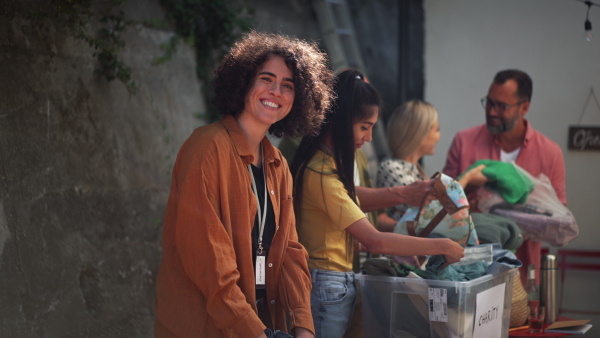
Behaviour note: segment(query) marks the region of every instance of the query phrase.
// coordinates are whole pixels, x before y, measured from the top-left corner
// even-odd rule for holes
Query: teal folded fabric
[[[398,264],[392,260],[388,258],[370,258],[365,261],[364,267],[365,273],[369,275],[385,276],[400,277],[404,277],[408,276],[410,272],[412,272],[423,278],[426,276],[425,271],[404,263]]]
[[[478,160],[463,172],[459,177],[471,169],[482,164],[486,165],[482,172],[484,176],[490,180],[490,182],[486,183],[486,187],[496,191],[510,204],[520,203],[525,203],[529,193],[534,189],[534,183],[528,177],[523,174],[511,163],[507,163],[499,161],[489,160]]]
[[[493,214],[483,213],[472,213],[471,216],[481,244],[492,243],[500,243],[502,249],[511,250],[515,250],[521,246],[523,241],[523,237],[519,226],[513,221],[507,218]]]
[[[426,266],[426,273],[427,279],[458,281],[469,281],[481,277],[487,273],[488,263],[483,261],[476,261],[469,264],[457,266],[449,265],[444,269],[441,268],[446,262],[444,255],[436,255],[430,257]]]
[[[412,272],[418,276],[422,278],[426,278],[426,271],[405,263],[402,263],[398,265],[397,270],[399,274],[404,276],[408,276],[410,272]]]

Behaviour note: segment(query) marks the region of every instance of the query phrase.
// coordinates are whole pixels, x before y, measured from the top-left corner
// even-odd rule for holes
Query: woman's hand
[[[471,169],[462,175],[462,176],[459,180],[459,182],[463,188],[463,189],[470,185],[478,187],[483,185],[490,180],[481,172],[486,167],[483,163]]]
[[[430,180],[417,181],[409,185],[403,186],[397,186],[393,188],[400,196],[402,200],[399,204],[403,204],[402,203],[414,206],[420,206],[423,201],[425,197],[433,188],[434,182],[435,184],[435,179],[428,179]],[[425,202],[427,204],[437,198],[431,193]]]
[[[464,255],[464,249],[462,246],[450,239],[444,239],[446,243],[445,242],[446,247],[444,251],[444,255],[446,259],[446,263],[441,267],[444,268],[451,264],[458,262]]]
[[[314,338],[314,334],[310,331],[307,329],[300,327],[296,327],[295,330],[295,337],[298,338]]]
[[[377,216],[377,227],[379,231],[384,232],[393,232],[394,229],[397,223],[393,218],[389,216],[384,212]]]

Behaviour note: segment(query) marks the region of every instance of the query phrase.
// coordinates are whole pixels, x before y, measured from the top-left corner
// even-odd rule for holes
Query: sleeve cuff
[[[262,322],[257,316],[253,316],[250,312],[249,314],[245,316],[236,322],[231,328],[235,332],[237,336],[242,337],[249,336],[247,333],[253,333],[250,336],[255,337],[265,330],[266,326]]]

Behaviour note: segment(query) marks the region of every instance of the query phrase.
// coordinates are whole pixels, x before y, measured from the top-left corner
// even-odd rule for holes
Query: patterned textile
[[[464,246],[478,245],[478,240],[474,225],[469,212],[469,205],[465,194],[459,183],[447,175],[440,174],[434,188],[439,199],[441,200],[435,200],[426,205],[421,208],[417,207],[409,207],[394,229],[394,232],[402,234],[410,234],[409,223],[416,221],[415,230],[416,235],[420,237],[443,237],[452,239],[460,244]],[[420,234],[438,214],[445,210],[447,213],[429,234]]]
[[[377,188],[400,186],[407,185],[426,178],[421,174],[417,165],[400,159],[389,159],[381,162],[377,176]],[[408,208],[409,206],[405,204],[400,204],[387,209],[386,212],[390,217],[397,221],[401,218]]]

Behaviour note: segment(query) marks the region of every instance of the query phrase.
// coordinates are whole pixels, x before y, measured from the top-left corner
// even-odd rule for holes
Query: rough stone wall
[[[147,337],[152,335],[155,278],[160,260],[160,240],[163,216],[169,189],[171,168],[180,145],[196,126],[204,123],[193,115],[204,110],[204,106],[195,72],[194,51],[182,44],[170,62],[155,67],[151,64],[153,57],[161,55],[160,44],[167,41],[173,33],[145,27],[140,22],[165,16],[157,1],[129,0],[125,11],[134,24],[125,32],[126,48],[123,54],[125,62],[133,68],[133,77],[140,89],[132,96],[123,84],[117,81],[108,82],[94,73],[95,61],[88,46],[54,24],[32,19],[28,13],[46,8],[45,1],[1,0],[0,5],[0,337]]]

